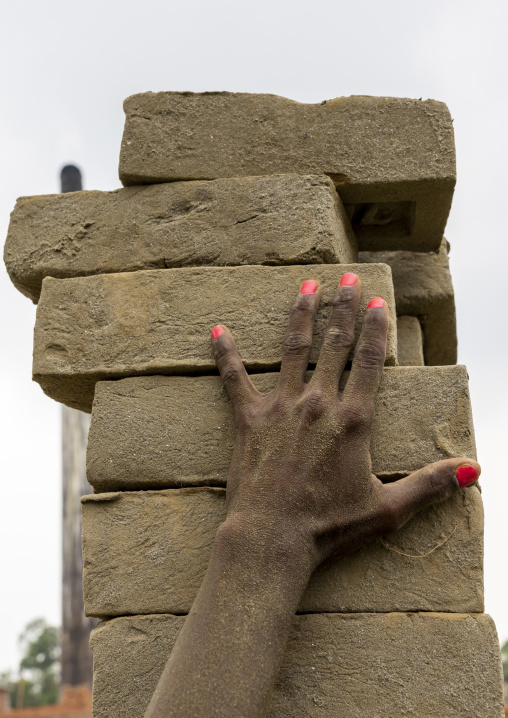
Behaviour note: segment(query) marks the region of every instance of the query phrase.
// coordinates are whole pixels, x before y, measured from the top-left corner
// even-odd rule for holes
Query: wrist
[[[251,520],[245,520],[236,515],[228,517],[220,526],[217,532],[214,544],[214,558],[226,572],[230,571],[247,584],[262,584],[265,588],[270,586],[279,591],[287,591],[297,602],[305,589],[315,567],[316,562],[308,546],[292,537],[290,532],[281,527],[271,531],[266,525],[262,526]]]

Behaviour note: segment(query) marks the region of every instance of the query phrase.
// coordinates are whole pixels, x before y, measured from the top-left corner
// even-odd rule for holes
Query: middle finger
[[[332,309],[327,328],[325,332],[319,357],[311,383],[325,392],[330,391],[338,392],[340,378],[353,348],[355,337],[355,324],[361,296],[361,279],[353,273],[346,273],[341,277],[340,284],[332,303]]]

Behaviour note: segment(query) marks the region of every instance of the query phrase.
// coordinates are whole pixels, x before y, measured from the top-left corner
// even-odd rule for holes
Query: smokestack
[[[67,165],[62,168],[60,176],[61,182],[61,192],[64,193],[78,191],[82,191],[82,178],[80,169],[73,165]]]

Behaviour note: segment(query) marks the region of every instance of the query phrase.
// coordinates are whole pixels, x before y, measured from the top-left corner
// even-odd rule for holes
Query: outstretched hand
[[[340,392],[339,384],[354,345],[355,323],[361,296],[361,281],[355,274],[344,274],[333,301],[331,314],[316,367],[309,381],[305,381],[312,345],[314,324],[320,297],[320,287],[311,280],[304,282],[291,312],[287,334],[282,349],[282,364],[277,388],[263,395],[253,385],[243,365],[230,332],[223,326],[215,327],[212,333],[215,358],[224,384],[233,403],[237,428],[237,438],[227,484],[228,527],[269,550],[290,551],[293,547],[312,568],[331,555],[340,556],[349,554],[376,538],[398,529],[423,507],[446,499],[462,486],[473,483],[478,477],[481,467],[472,459],[460,458],[437,462],[393,483],[384,484],[371,473],[370,445],[376,398],[385,360],[388,313],[386,304],[382,298],[373,298],[366,311],[345,389]]]
[[[338,386],[354,345],[354,330],[361,292],[361,280],[353,274],[345,274],[337,292],[317,365],[309,382],[305,383],[320,292],[319,286],[311,280],[304,282],[291,313],[277,388],[263,395],[251,384],[228,328],[217,326],[212,331],[213,349],[223,382],[234,405],[237,435],[227,486],[227,518],[218,530],[205,578],[166,665],[146,714],[146,718],[166,718],[227,716],[231,718],[259,718],[265,714],[296,609],[314,569],[329,556],[346,556],[375,538],[401,527],[415,512],[429,504],[444,500],[461,487],[476,482],[481,467],[469,458],[450,459],[432,464],[399,481],[384,485],[371,472],[370,447],[375,401],[384,365],[388,319],[387,306],[381,297],[372,299],[366,312],[345,389],[341,392]]]

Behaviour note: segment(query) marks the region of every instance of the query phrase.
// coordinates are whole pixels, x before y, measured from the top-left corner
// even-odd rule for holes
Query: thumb
[[[427,506],[444,501],[457,491],[473,484],[478,480],[481,472],[481,467],[476,461],[469,458],[462,457],[453,459],[449,459],[430,464],[404,478],[389,484],[384,484],[382,493],[384,509],[390,518],[389,523],[392,530],[400,528],[416,513]]]

